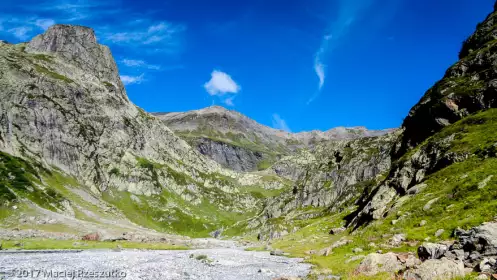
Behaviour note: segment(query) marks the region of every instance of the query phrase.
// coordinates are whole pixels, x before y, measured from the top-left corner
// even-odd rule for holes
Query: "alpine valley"
[[[235,111],[216,106],[194,111],[173,113],[147,113],[129,100],[110,49],[99,44],[92,28],[71,25],[54,25],[27,43],[11,44],[0,40],[0,237],[4,248],[79,248],[81,238],[99,240],[103,246],[122,241],[123,246],[149,248],[205,245],[205,237],[235,240],[255,250],[268,250],[273,254],[301,257],[314,266],[308,279],[476,279],[496,279],[497,269],[497,9],[477,26],[476,32],[463,43],[458,62],[448,69],[444,77],[426,92],[405,118],[401,128],[375,131],[360,127],[291,133],[267,127]]]

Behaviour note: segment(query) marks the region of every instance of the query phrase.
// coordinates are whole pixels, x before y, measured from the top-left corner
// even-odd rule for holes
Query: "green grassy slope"
[[[429,145],[450,135],[454,135],[454,140],[450,145],[451,152],[469,155],[465,161],[454,163],[427,176],[424,182],[426,186],[420,193],[406,196],[394,203],[383,219],[375,221],[353,232],[349,231],[336,235],[328,235],[329,229],[345,224],[343,218],[354,210],[352,207],[341,213],[307,220],[301,229],[273,243],[273,247],[281,249],[301,257],[310,256],[309,261],[317,266],[318,270],[329,269],[346,279],[357,279],[353,272],[361,260],[347,261],[355,255],[351,249],[359,247],[365,251],[361,255],[376,252],[381,244],[387,244],[393,234],[406,234],[407,242],[397,248],[383,248],[384,251],[405,252],[415,252],[419,244],[427,240],[434,242],[450,239],[454,230],[458,228],[468,229],[494,219],[497,215],[497,109],[490,109],[467,117],[447,127],[423,142],[420,146]],[[336,249],[328,257],[305,254],[311,250],[319,250],[327,247],[344,237],[352,241],[350,244]],[[441,236],[435,238],[435,232],[441,229],[445,230]],[[429,208],[425,207],[429,201],[437,199]],[[382,279],[381,275],[367,279]],[[426,225],[420,226],[422,220],[426,221]],[[376,246],[369,246],[372,242]]]

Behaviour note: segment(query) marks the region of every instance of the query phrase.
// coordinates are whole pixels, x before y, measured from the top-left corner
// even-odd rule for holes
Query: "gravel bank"
[[[260,252],[244,251],[240,249],[224,249],[209,249],[178,251],[154,251],[124,250],[119,252],[104,250],[95,250],[69,253],[63,252],[39,253],[0,253],[0,273],[3,272],[5,279],[24,279],[28,278],[43,279],[72,279],[70,275],[59,274],[73,272],[77,276],[73,279],[152,279],[185,279],[246,280],[271,279],[281,276],[305,276],[309,271],[311,265],[302,263],[300,259],[292,259],[276,256],[272,256],[267,252]],[[89,275],[94,272],[99,273],[109,273],[105,275]],[[16,275],[9,274],[17,268]],[[208,259],[200,260],[204,257],[195,258],[204,255]],[[88,274],[83,275],[81,270]],[[59,277],[54,277],[57,272]]]

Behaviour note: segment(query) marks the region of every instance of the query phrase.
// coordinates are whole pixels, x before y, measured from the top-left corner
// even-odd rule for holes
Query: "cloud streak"
[[[326,81],[326,77],[327,61],[331,51],[336,47],[339,42],[347,36],[350,31],[351,26],[364,15],[364,11],[371,6],[374,0],[338,0],[338,14],[335,21],[331,22],[321,40],[321,44],[315,54],[314,59],[314,70],[319,81],[317,91],[308,99],[307,104],[312,103],[321,93]]]
[[[178,49],[180,43],[179,40],[180,35],[186,30],[186,26],[179,24],[175,24],[167,22],[159,22],[159,23],[150,25],[147,27],[142,27],[142,30],[137,29],[124,32],[108,32],[103,35],[104,41],[105,41],[120,45],[129,46],[132,44],[132,46],[147,45],[161,45],[158,47],[166,48],[170,50]]]
[[[4,19],[0,19],[0,32],[5,32],[10,34],[19,40],[24,41],[32,37],[35,31],[45,30],[51,25],[55,24],[55,20],[48,18],[26,17],[19,17],[11,15],[2,15],[0,12],[0,16],[4,16]]]
[[[52,19],[38,19],[35,21],[35,25],[44,30],[46,30],[51,26],[55,24],[55,21]]]
[[[281,130],[288,132],[292,132],[291,131],[285,120],[280,117],[280,115],[275,113],[275,114],[272,115],[272,122],[273,128]]]
[[[28,33],[31,32],[32,28],[28,26],[19,26],[21,27],[17,27],[9,29],[9,30],[7,31],[20,40],[25,40],[29,38],[29,37]]]
[[[325,71],[326,66],[323,61],[323,57],[328,49],[328,41],[332,39],[332,35],[328,35],[324,36],[323,41],[318,51],[315,56],[314,67],[315,72],[319,79],[319,85],[318,87],[320,91],[324,85],[325,80],[326,76]]]
[[[50,1],[50,0],[42,2],[38,5],[34,5],[28,8],[37,12],[39,11],[51,13],[57,13],[60,20],[64,22],[71,22],[85,20],[102,17],[102,15],[111,15],[119,12],[119,10],[115,8],[115,3],[111,0],[96,1],[90,0],[79,1],[61,0]]]
[[[122,81],[124,85],[141,84],[144,80],[144,74],[142,74],[138,76],[134,76],[122,75],[120,76]]]
[[[235,105],[234,102],[233,102],[236,96],[233,96],[229,97],[224,100],[224,105],[225,103],[228,107],[229,106],[233,107]]]
[[[135,68],[143,68],[153,70],[161,70],[161,67],[158,65],[149,64],[146,62],[142,60],[126,59],[124,59],[120,62],[123,64],[128,67]]]

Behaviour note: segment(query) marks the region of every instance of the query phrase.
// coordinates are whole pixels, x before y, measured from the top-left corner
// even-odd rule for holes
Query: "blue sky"
[[[120,1],[116,0],[86,1],[21,1],[3,0],[0,4],[0,38],[12,42],[25,42],[54,23],[78,24],[94,28],[100,43],[110,45],[131,101],[150,112],[186,111],[216,104],[239,111],[263,124],[295,132],[316,129],[325,130],[338,126],[365,126],[371,129],[398,127],[410,109],[431,85],[442,77],[446,69],[455,62],[462,42],[493,8],[494,0],[239,0],[235,1],[209,0]]]

